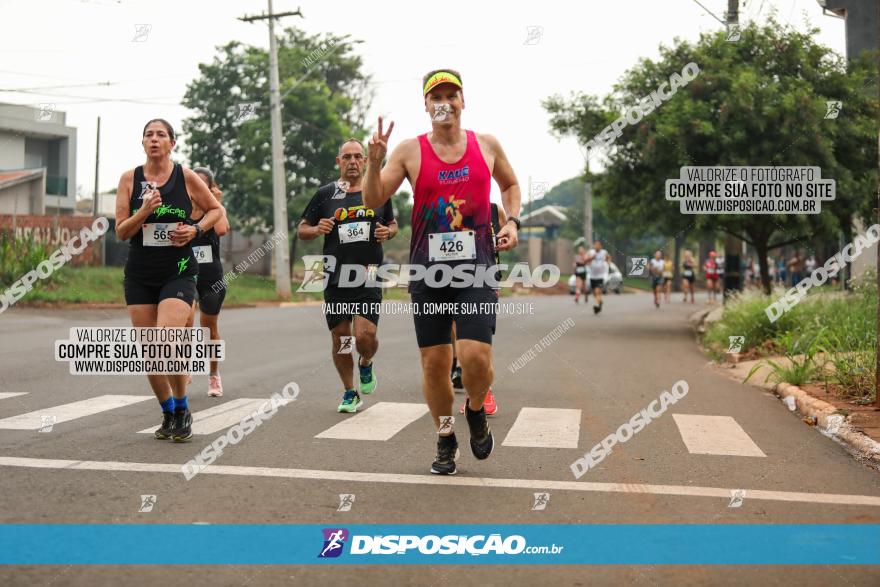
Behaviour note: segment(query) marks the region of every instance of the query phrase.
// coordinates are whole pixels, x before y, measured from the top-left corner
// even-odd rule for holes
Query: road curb
[[[880,444],[861,432],[854,429],[849,421],[849,417],[839,413],[837,409],[832,404],[816,398],[797,386],[782,382],[774,386],[773,391],[784,403],[789,396],[795,407],[809,419],[811,419],[824,435],[835,438],[848,445],[866,458],[876,461],[880,461]]]
[[[796,409],[815,425],[823,435],[837,440],[862,457],[880,463],[880,444],[861,432],[853,428],[849,416],[839,413],[837,408],[829,403],[814,397],[799,387],[785,382],[781,382],[768,389],[785,403],[795,402],[788,407],[792,411]],[[709,315],[718,308],[707,308],[695,312],[688,318],[699,338],[705,333]],[[736,364],[742,360],[738,353],[726,353],[725,356],[729,363]],[[786,402],[789,397],[793,399]]]

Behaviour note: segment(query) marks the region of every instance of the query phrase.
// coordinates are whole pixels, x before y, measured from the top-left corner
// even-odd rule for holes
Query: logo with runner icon
[[[141,495],[141,505],[139,509],[139,513],[148,513],[152,511],[156,503],[157,497],[156,495]]]
[[[355,498],[355,494],[339,494],[340,502],[337,511],[351,511]]]
[[[322,530],[324,536],[322,549],[317,558],[335,558],[340,556],[343,551],[345,542],[349,536],[348,530],[343,528],[326,528]]]
[[[336,266],[336,260],[335,256],[329,255],[303,255],[303,263],[305,268],[303,280],[296,292],[319,292],[324,291],[329,280],[329,275],[332,274]]]
[[[545,510],[549,502],[550,496],[549,492],[535,492],[534,495],[534,499],[533,504],[531,508],[532,511],[540,511]]]
[[[142,199],[151,192],[157,189],[157,182],[153,181],[141,181],[141,193],[138,199]]]
[[[353,349],[355,344],[355,336],[340,336],[340,346],[337,354],[352,354]]]
[[[640,277],[646,275],[647,257],[629,257],[628,261],[630,266],[628,274],[629,276]]]

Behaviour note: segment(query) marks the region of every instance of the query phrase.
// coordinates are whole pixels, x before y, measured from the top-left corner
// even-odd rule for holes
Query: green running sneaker
[[[344,395],[342,403],[338,407],[338,412],[356,413],[358,407],[359,407],[363,402],[356,390],[347,390]]]
[[[360,379],[360,391],[365,394],[371,394],[376,389],[377,383],[377,379],[373,371],[372,362],[369,366],[363,366],[359,365]]]

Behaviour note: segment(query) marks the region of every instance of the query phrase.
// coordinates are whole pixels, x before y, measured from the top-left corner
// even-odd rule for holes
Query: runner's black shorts
[[[661,276],[652,276],[652,287],[655,288],[661,286],[663,283],[663,277]]]
[[[688,272],[684,272],[683,277],[690,283],[694,283],[695,279],[695,276],[693,272],[689,272],[691,273],[689,275]]]
[[[219,287],[222,283],[222,275],[216,279],[211,279],[206,275],[200,274],[196,284],[199,306],[201,313],[208,315],[217,315],[219,314],[226,296],[226,287]],[[214,286],[219,284],[216,292]]]
[[[332,330],[343,321],[352,321],[354,315],[360,315],[375,325],[378,325],[379,317],[379,310],[382,300],[382,288],[367,287],[341,288],[334,286],[328,286],[324,291],[324,311],[328,329]]]
[[[601,289],[604,285],[604,279],[590,279],[590,288],[593,289]]]
[[[444,287],[440,288],[423,288],[418,291],[412,291],[413,314],[418,346],[421,348],[452,343],[452,325],[455,321],[457,339],[469,339],[491,344],[496,327],[496,305],[498,301],[498,292],[488,288],[465,288]]]
[[[180,300],[191,306],[196,296],[196,279],[192,276],[174,277],[162,283],[148,283],[126,276],[124,280],[124,292],[126,305],[156,305],[165,299],[172,298]]]

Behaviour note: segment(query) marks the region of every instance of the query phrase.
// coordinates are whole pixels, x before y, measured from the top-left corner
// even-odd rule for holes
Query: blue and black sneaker
[[[184,441],[192,437],[192,425],[193,419],[189,409],[175,409],[173,416],[173,422],[171,432],[171,437],[173,441],[178,442]]]
[[[376,389],[377,383],[377,379],[373,371],[373,365],[372,364],[365,366],[359,364],[360,384],[360,391],[366,394],[371,394]]]
[[[342,402],[338,407],[338,412],[356,413],[358,407],[363,403],[357,391],[353,390],[346,390]]]
[[[173,412],[167,411],[163,411],[163,421],[159,428],[154,433],[155,438],[164,440],[171,438],[173,425]]]

